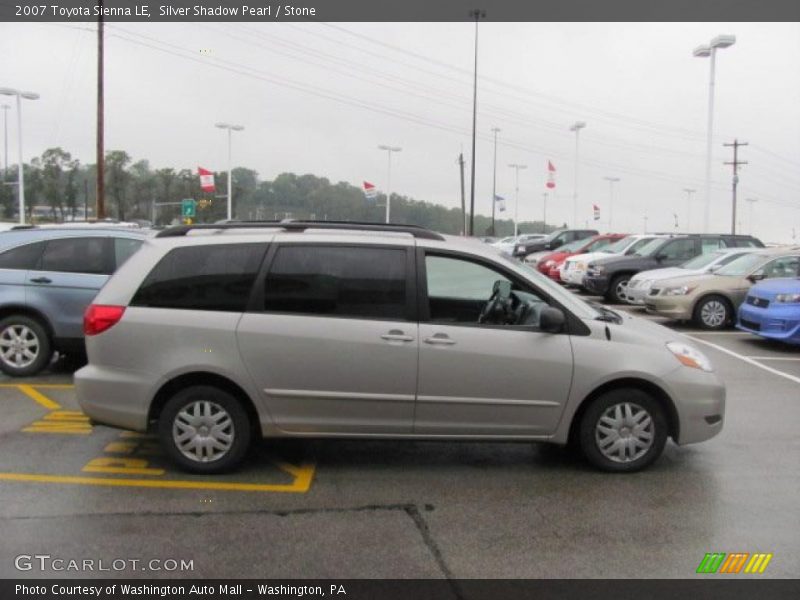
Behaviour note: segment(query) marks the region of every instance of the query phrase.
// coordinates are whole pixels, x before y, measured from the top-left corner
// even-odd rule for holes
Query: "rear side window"
[[[24,270],[33,269],[37,264],[41,256],[45,246],[45,242],[39,242],[28,244],[8,250],[0,254],[0,269],[17,269]]]
[[[678,260],[687,260],[696,256],[695,245],[695,240],[690,238],[688,239],[679,239],[668,242],[659,252],[659,254],[664,255],[667,259]]]
[[[117,269],[123,264],[141,247],[143,240],[127,238],[115,238],[114,241],[115,269]]]
[[[109,274],[114,270],[110,254],[110,238],[104,237],[97,237],[75,238],[55,239],[47,242],[41,261],[40,270],[45,271],[92,274]]]
[[[406,250],[390,248],[319,246],[284,246],[278,249],[265,282],[264,311],[361,318],[406,320]]]
[[[244,312],[245,308],[266,248],[264,244],[232,244],[195,246],[176,248],[163,257],[143,282],[131,301],[132,306],[194,310]]]

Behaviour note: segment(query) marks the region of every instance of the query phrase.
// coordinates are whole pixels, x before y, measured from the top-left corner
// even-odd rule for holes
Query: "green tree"
[[[132,158],[124,151],[114,150],[106,153],[105,160],[105,167],[106,187],[112,198],[115,204],[118,218],[123,221],[126,219],[128,198],[129,198],[128,189],[131,177],[130,173],[126,170]]]

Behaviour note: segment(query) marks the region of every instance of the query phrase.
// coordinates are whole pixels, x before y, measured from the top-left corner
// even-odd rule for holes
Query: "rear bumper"
[[[739,310],[736,328],[769,339],[795,344],[800,344],[800,308],[789,305],[765,308],[756,307],[749,304],[742,304]]]
[[[90,364],[76,371],[74,379],[77,398],[83,412],[97,423],[114,427],[138,431],[146,431],[150,401],[151,377],[146,374],[107,366],[100,367]]]

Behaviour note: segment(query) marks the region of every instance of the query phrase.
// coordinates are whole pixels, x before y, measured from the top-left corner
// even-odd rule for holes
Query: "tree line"
[[[153,168],[146,159],[135,161],[126,151],[112,150],[105,154],[105,194],[107,216],[124,221],[135,220],[150,221],[159,226],[174,223],[180,220],[180,201],[188,198],[207,201],[198,204],[196,222],[212,222],[226,218],[227,172],[215,172],[216,192],[202,192],[196,171],[189,169]],[[375,200],[368,200],[360,187],[344,182],[333,183],[326,178],[308,174],[283,173],[271,180],[261,180],[255,170],[239,167],[232,170],[233,214],[238,219],[280,219],[284,218],[383,222],[385,214],[385,195],[379,194]],[[82,164],[61,147],[50,148],[24,166],[26,209],[28,222],[46,221],[57,222],[82,218],[87,207],[89,217],[95,216],[97,167],[93,164]],[[464,229],[461,208],[451,208],[393,193],[391,197],[391,222],[419,225],[444,233],[459,234]],[[4,175],[4,185],[0,186],[0,209],[7,220],[17,219],[16,168],[10,168]],[[475,235],[488,235],[491,228],[491,217],[475,214]],[[499,212],[495,224],[495,236],[513,235],[513,220],[499,218]],[[549,232],[554,228],[539,221],[520,223],[519,232]]]

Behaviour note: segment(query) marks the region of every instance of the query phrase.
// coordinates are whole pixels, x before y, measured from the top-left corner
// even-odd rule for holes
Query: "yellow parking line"
[[[74,384],[53,384],[41,383],[21,384],[17,384],[1,383],[0,388],[19,388],[23,386],[32,386],[37,388],[52,389],[69,389],[74,388]]]
[[[57,410],[61,408],[61,406],[40,392],[31,385],[25,384],[21,384],[16,386],[22,392],[39,404],[49,410]]]
[[[306,463],[297,469],[298,475],[292,484],[265,484],[210,481],[165,480],[129,479],[120,479],[93,477],[50,475],[23,473],[0,473],[0,481],[7,481],[88,485],[118,487],[137,487],[167,489],[183,489],[206,490],[264,492],[299,493],[306,493],[310,487],[316,466],[312,463]]]

